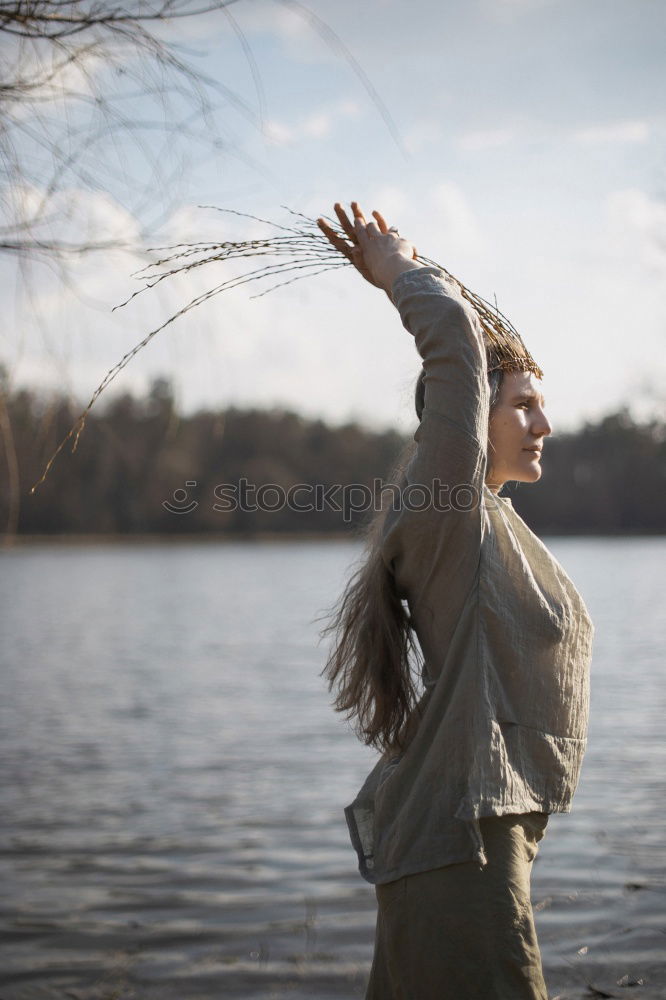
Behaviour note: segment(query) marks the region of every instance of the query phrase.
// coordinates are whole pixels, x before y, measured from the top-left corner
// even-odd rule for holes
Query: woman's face
[[[544,412],[545,401],[539,390],[538,381],[531,372],[506,372],[503,376],[498,400],[492,410],[489,426],[488,466],[485,483],[496,493],[506,481],[535,482],[541,477],[540,459],[544,438],[551,433],[552,428]]]

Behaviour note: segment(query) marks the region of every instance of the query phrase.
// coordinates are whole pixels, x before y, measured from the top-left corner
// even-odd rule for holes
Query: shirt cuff
[[[450,290],[451,286],[446,275],[441,269],[435,266],[428,265],[417,268],[413,268],[403,272],[397,276],[392,285],[391,290],[391,297],[395,302],[395,297],[402,289],[403,285],[407,286],[415,281],[419,284],[420,276],[427,275],[442,279]]]

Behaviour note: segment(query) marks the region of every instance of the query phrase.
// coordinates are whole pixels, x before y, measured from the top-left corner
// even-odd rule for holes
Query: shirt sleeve
[[[449,611],[465,598],[478,567],[482,530],[482,501],[486,468],[489,401],[486,353],[482,329],[472,309],[438,268],[425,267],[405,272],[395,280],[391,294],[405,327],[413,336],[425,370],[425,406],[414,439],[417,446],[403,476],[399,511],[393,503],[384,525],[382,555],[412,607],[424,598],[431,606],[445,599]]]

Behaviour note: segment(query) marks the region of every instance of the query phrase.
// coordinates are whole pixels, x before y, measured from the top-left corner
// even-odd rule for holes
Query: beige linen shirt
[[[489,393],[484,336],[476,315],[438,268],[426,267],[399,275],[391,292],[406,329],[413,335],[425,369],[425,406],[415,438],[417,447],[402,484],[402,501],[387,513],[382,542],[382,559],[394,576],[399,596],[406,600],[424,658],[422,713],[416,732],[403,755],[381,758],[345,813],[363,877],[371,883],[385,883],[410,874],[474,859],[487,864],[478,818],[509,813],[570,811],[586,745],[593,626],[582,598],[558,562],[513,509],[510,499],[496,496],[485,486]]]

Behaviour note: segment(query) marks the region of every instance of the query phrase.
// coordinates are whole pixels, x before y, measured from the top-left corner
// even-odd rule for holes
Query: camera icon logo
[[[199,505],[197,501],[192,499],[188,502],[188,490],[183,488],[179,488],[174,491],[171,501],[166,500],[161,503],[164,509],[171,513],[178,514],[187,514],[193,512]],[[197,487],[197,481],[185,481],[185,487]]]

